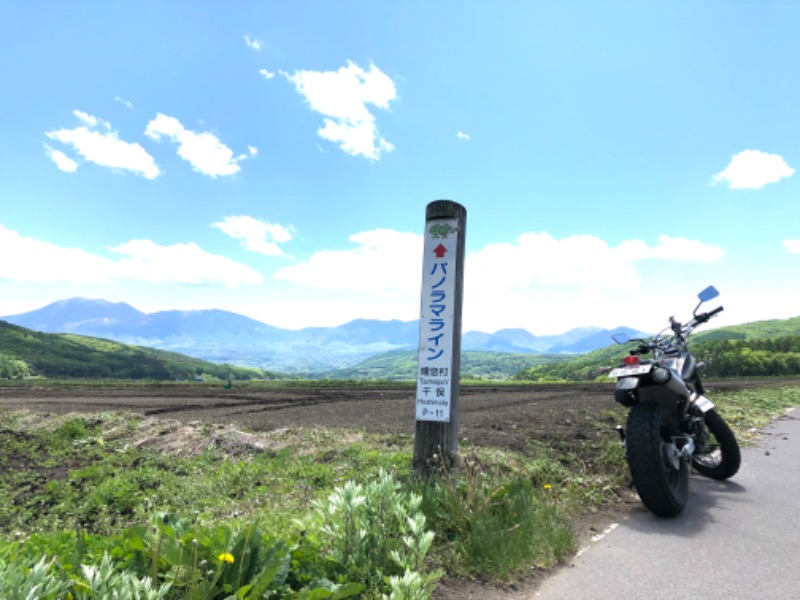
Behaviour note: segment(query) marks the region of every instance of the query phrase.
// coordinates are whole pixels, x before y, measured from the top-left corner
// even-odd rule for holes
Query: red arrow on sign
[[[440,243],[433,251],[437,258],[443,258],[447,251],[448,251],[446,247],[445,247]]]

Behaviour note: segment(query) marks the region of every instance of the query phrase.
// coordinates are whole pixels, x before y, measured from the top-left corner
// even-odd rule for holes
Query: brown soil
[[[159,385],[155,384],[112,387],[85,386],[41,387],[27,385],[0,387],[0,407],[54,413],[107,411],[124,410],[165,419],[236,425],[254,431],[271,431],[288,427],[321,427],[355,429],[373,433],[414,433],[414,386],[293,387],[255,390],[244,385],[230,389],[205,385]],[[597,434],[590,421],[605,421],[611,429],[624,414],[613,400],[612,385],[587,384],[582,385],[463,386],[460,391],[459,439],[478,446],[493,446],[523,451],[532,438],[552,447],[568,449]],[[727,391],[760,385],[775,385],[781,382],[774,380],[730,381],[706,384],[712,397],[715,390]]]
[[[415,390],[414,386],[290,387],[279,389],[254,389],[244,385],[230,389],[200,385],[134,385],[114,387],[73,386],[55,387],[18,386],[0,387],[0,409],[26,409],[35,413],[56,413],[114,411],[131,411],[144,414],[154,424],[167,420],[180,423],[173,431],[196,421],[233,426],[229,430],[239,429],[277,434],[290,427],[317,427],[355,429],[373,433],[414,434]],[[459,438],[465,445],[501,447],[526,453],[532,440],[559,451],[580,453],[582,448],[590,449],[601,435],[616,435],[613,427],[624,422],[625,412],[613,401],[613,385],[588,384],[584,385],[538,385],[462,387],[460,391]],[[530,598],[542,575],[534,572],[528,581],[506,588],[474,582],[444,581],[437,595],[439,599],[472,598],[485,600]],[[623,517],[628,503],[639,504],[632,495],[610,511],[591,516],[579,525],[579,535],[584,541]],[[712,398],[715,391],[728,391],[764,385],[772,386],[784,383],[776,379],[714,382],[706,385]],[[187,425],[183,444],[198,442],[200,433]]]

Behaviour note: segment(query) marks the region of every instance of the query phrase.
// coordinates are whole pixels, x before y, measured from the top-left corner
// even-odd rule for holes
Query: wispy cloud
[[[44,133],[47,137],[73,148],[81,157],[87,161],[116,170],[129,171],[149,179],[155,178],[161,173],[154,160],[138,143],[131,143],[121,140],[108,122],[76,109],[73,113],[83,124],[72,129],[62,128]],[[70,169],[74,163],[76,169],[77,165],[73,159],[71,163],[62,160],[60,165],[50,150],[47,155],[61,168],[66,165]]]
[[[378,160],[383,153],[393,150],[394,146],[381,136],[375,124],[375,116],[368,110],[367,104],[387,111],[390,102],[397,97],[394,82],[373,64],[367,71],[348,60],[347,65],[336,71],[317,72],[313,71],[297,71],[291,75],[283,73],[300,94],[304,96],[312,109],[324,116],[324,125],[318,131],[319,137],[337,144],[347,154]]]
[[[272,79],[275,77],[275,73],[271,72],[266,69],[260,69],[259,72],[265,79]]]
[[[471,139],[471,136],[461,131],[457,131],[457,136],[459,140],[468,141]]]
[[[133,108],[133,103],[118,96],[116,96],[115,99],[118,102],[122,104],[128,108],[131,109]]]
[[[800,254],[800,240],[784,240],[783,244],[787,251],[793,254]]]
[[[263,276],[252,268],[222,256],[205,252],[196,243],[180,243],[167,246],[159,245],[149,240],[131,240],[108,249],[116,258],[94,254],[78,248],[69,248],[27,237],[0,225],[0,255],[17,257],[12,261],[0,261],[0,280],[47,283],[98,283],[128,280],[155,283],[176,283],[196,285],[220,285],[235,287],[241,284],[257,284],[263,282]]]
[[[227,235],[239,241],[242,246],[250,251],[269,256],[288,256],[278,245],[292,240],[294,236],[294,230],[292,226],[285,227],[281,225],[264,222],[249,216],[240,215],[224,217],[222,221],[211,224]]]
[[[81,120],[85,124],[90,127],[96,127],[99,123],[103,123],[106,129],[110,129],[110,126],[105,122],[100,120],[94,116],[86,113],[79,110],[74,110],[73,114]]]
[[[248,35],[245,35],[244,37],[246,45],[250,48],[256,51],[260,51],[262,48],[262,42],[257,38],[252,38]]]
[[[46,154],[56,165],[61,170],[65,172],[72,172],[76,171],[78,167],[78,163],[61,151],[53,148],[46,144],[45,143]]]
[[[732,157],[730,162],[725,169],[713,177],[712,184],[727,183],[731,189],[758,189],[792,175],[795,171],[785,161],[780,155],[764,153],[758,150],[745,150]]]
[[[210,177],[229,176],[238,173],[241,169],[239,162],[249,157],[244,154],[237,156],[213,134],[206,132],[199,133],[185,128],[177,118],[158,113],[156,117],[148,123],[145,134],[152,139],[159,140],[165,135],[178,145],[178,155],[191,164],[194,170]],[[255,156],[254,152],[250,151],[250,156]]]

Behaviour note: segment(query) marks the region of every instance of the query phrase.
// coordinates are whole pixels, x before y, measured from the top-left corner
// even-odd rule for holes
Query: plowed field
[[[201,421],[235,425],[255,431],[267,431],[292,426],[358,429],[373,433],[414,433],[415,386],[388,386],[288,387],[280,389],[255,389],[244,385],[230,389],[203,384],[156,385],[39,387],[30,385],[0,388],[0,407],[29,409],[35,412],[84,412],[121,410],[183,421]],[[554,448],[570,448],[597,434],[597,428],[588,426],[590,421],[607,422],[610,430],[625,417],[614,401],[612,385],[587,384],[583,385],[562,385],[466,386],[461,388],[458,415],[459,437],[475,445],[503,447],[523,451],[530,440],[534,438]],[[714,391],[778,384],[778,380],[728,381],[707,384],[712,398]]]

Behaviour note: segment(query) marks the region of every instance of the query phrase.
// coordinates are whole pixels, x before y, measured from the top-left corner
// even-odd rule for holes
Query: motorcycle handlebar
[[[721,306],[707,313],[702,313],[696,317],[696,318],[699,323],[704,323],[711,319],[710,318],[723,311],[725,307]]]

